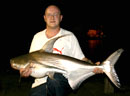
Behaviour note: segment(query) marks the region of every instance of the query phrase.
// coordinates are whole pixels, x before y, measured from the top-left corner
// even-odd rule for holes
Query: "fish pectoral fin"
[[[45,75],[49,76],[50,79],[54,79],[54,73],[56,72],[47,72],[47,74]]]

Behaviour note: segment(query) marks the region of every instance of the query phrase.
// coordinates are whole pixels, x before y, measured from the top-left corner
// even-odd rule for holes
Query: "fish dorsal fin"
[[[45,43],[41,50],[39,51],[42,52],[50,52],[50,54],[53,50],[53,46],[57,39],[58,41],[58,39],[69,35],[71,34],[67,34],[65,35],[59,36],[52,39]]]

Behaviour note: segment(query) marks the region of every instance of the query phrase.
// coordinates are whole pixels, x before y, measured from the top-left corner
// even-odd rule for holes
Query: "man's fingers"
[[[21,68],[20,71],[20,75],[23,77],[28,77],[31,73],[31,69],[29,68]]]
[[[100,65],[100,62],[99,61],[94,64],[99,65]]]
[[[96,68],[92,71],[97,74],[102,73],[103,73],[103,70],[99,68]]]

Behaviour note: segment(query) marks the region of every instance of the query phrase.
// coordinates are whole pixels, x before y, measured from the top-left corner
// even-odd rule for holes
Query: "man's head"
[[[46,23],[47,27],[54,28],[59,27],[61,20],[62,22],[63,15],[62,17],[61,12],[59,8],[60,7],[58,7],[55,5],[50,5],[46,8],[44,16],[44,19]]]

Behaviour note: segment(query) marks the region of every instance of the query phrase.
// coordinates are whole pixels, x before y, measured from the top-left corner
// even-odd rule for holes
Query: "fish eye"
[[[17,65],[13,63],[13,64],[10,65],[15,69],[18,69],[18,66]]]
[[[16,64],[12,64],[14,65],[12,66],[16,68],[18,66]]]

